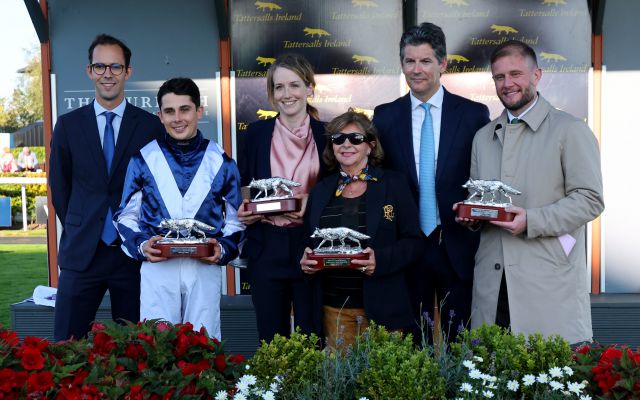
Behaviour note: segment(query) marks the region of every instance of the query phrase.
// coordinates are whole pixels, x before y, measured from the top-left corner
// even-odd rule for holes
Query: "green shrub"
[[[372,326],[363,336],[364,344],[359,344],[368,347],[367,368],[363,369],[357,380],[358,384],[357,395],[373,400],[391,399],[445,399],[445,380],[440,376],[438,364],[431,356],[429,349],[416,350],[411,336],[404,336],[400,333],[388,333],[381,327]]]
[[[10,197],[12,217],[22,212],[22,205],[21,184],[0,184],[0,197]],[[47,184],[30,184],[25,187],[26,191],[27,205],[27,214],[32,222],[35,218],[35,196],[47,196]],[[17,172],[13,173],[3,173],[1,177],[46,177],[46,173],[42,172]]]
[[[319,338],[314,334],[307,336],[297,331],[288,338],[278,335],[269,343],[263,342],[249,363],[250,367],[249,373],[256,377],[260,386],[268,386],[276,376],[280,376],[282,388],[277,398],[288,399],[296,398],[301,388],[317,380],[319,368],[326,354],[320,348]]]

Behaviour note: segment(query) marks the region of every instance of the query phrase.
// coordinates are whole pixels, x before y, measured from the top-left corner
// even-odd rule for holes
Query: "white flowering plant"
[[[275,377],[268,387],[263,387],[259,385],[255,376],[250,374],[242,375],[237,381],[232,391],[220,391],[216,393],[214,399],[217,400],[276,400],[282,380],[279,376]]]

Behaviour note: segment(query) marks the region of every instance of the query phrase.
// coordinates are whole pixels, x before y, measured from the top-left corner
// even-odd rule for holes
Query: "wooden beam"
[[[593,76],[593,132],[597,139],[599,144],[601,144],[602,125],[602,52],[602,34],[592,36],[592,54]],[[592,230],[591,285],[591,293],[596,294],[601,294],[601,287],[600,283],[601,279],[601,244],[602,240],[601,233],[601,216],[593,221],[591,226]]]

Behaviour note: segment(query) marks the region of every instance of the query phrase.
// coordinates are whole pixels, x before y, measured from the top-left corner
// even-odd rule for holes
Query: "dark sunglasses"
[[[338,133],[331,135],[331,139],[332,143],[337,145],[341,145],[348,139],[352,145],[358,145],[366,141],[365,135],[358,133]]]

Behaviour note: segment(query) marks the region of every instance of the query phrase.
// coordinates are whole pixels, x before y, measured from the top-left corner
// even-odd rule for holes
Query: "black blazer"
[[[469,177],[472,142],[476,132],[490,121],[488,108],[484,105],[454,94],[444,91],[439,148],[436,175],[436,194],[442,229],[442,238],[449,258],[457,274],[464,279],[473,278],[474,258],[479,242],[479,233],[475,233],[455,222],[455,215],[452,209],[453,204],[468,198],[468,191],[461,187]],[[392,102],[375,107],[373,121],[378,130],[385,153],[386,167],[402,172],[408,178],[414,200],[419,203],[418,180],[413,147],[411,105],[410,95],[408,94]]]
[[[417,207],[412,197],[406,178],[398,172],[370,167],[370,174],[378,178],[378,182],[371,182],[367,185],[366,196],[366,234],[372,238],[368,240],[368,246],[375,250],[376,268],[372,276],[364,279],[363,293],[365,313],[368,318],[390,329],[400,329],[413,325],[412,312],[403,270],[414,263],[421,251],[421,237],[419,223],[417,217]],[[310,236],[319,223],[323,211],[333,196],[338,185],[339,173],[328,177],[314,187],[310,195],[306,213],[304,238],[308,247],[312,247]],[[322,291],[319,273],[309,278],[314,282],[316,315],[322,315]],[[321,325],[321,318],[317,323]]]
[[[243,155],[237,160],[241,177],[242,186],[247,186],[252,179],[263,179],[272,177],[271,172],[271,144],[275,123],[275,117],[265,120],[260,120],[249,124],[245,137]],[[247,240],[243,248],[242,258],[259,258],[263,250],[264,235],[268,235],[270,230],[279,229],[263,223],[255,223],[248,226],[246,230]],[[322,158],[322,154],[325,146],[324,123],[311,118],[310,124],[316,145],[320,161],[320,179],[328,174]],[[288,228],[279,228],[282,230]]]
[[[125,175],[130,157],[151,140],[164,137],[165,131],[158,117],[128,103],[125,109],[119,132],[111,167],[111,175],[107,174],[93,103],[87,105],[59,117],[52,136],[49,172],[49,179],[53,204],[64,229],[60,239],[58,262],[61,268],[79,271],[87,269],[97,247],[109,205],[114,213],[118,208],[121,199]]]

